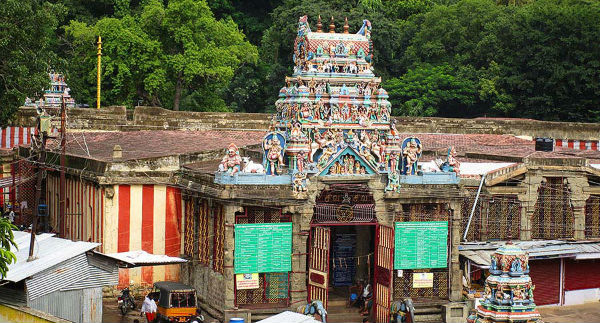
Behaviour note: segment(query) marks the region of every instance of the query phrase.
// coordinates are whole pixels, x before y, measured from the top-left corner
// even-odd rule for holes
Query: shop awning
[[[573,258],[578,259],[600,259],[600,241],[581,241],[575,242],[559,240],[535,240],[533,241],[512,241],[512,243],[518,246],[529,254],[529,259]],[[482,242],[464,243],[459,246],[459,254],[470,260],[475,264],[481,267],[487,268],[490,264],[491,255],[500,247],[506,244],[506,241],[499,241],[495,242]]]
[[[173,257],[165,255],[157,255],[151,254],[145,251],[140,250],[136,251],[132,251],[116,253],[102,254],[105,256],[113,259],[118,262],[118,267],[123,268],[129,268],[145,266],[166,265],[175,264],[179,264],[187,262],[185,259],[177,257]]]

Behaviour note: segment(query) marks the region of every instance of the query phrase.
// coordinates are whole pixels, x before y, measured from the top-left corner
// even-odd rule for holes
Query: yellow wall
[[[25,322],[32,323],[41,323],[70,322],[29,308],[24,308],[10,305],[0,304],[0,322],[15,323],[21,323]]]

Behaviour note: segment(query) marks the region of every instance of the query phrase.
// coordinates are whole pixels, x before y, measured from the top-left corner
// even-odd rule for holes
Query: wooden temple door
[[[374,297],[375,323],[388,323],[390,319],[390,308],[392,297],[393,267],[394,243],[394,227],[382,225],[377,225],[376,230],[375,260],[374,279]]]
[[[308,301],[316,300],[320,300],[325,308],[327,309],[328,294],[329,264],[330,242],[331,231],[329,227],[317,226],[311,230],[311,241],[309,262],[308,297]]]

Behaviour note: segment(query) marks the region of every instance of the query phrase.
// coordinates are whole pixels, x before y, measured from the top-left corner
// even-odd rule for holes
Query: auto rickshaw
[[[178,282],[164,281],[154,283],[153,293],[158,294],[157,311],[157,317],[155,322],[187,322],[196,314],[196,290],[192,287]]]

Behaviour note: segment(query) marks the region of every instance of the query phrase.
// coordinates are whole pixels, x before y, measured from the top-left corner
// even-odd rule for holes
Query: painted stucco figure
[[[219,166],[219,172],[228,172],[231,176],[235,174],[241,170],[242,159],[239,153],[239,150],[235,144],[231,143],[227,149],[226,155],[223,157]]]

